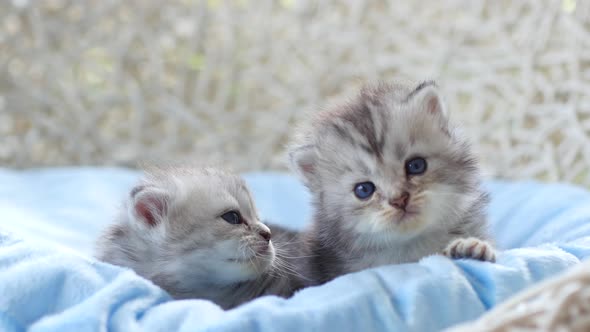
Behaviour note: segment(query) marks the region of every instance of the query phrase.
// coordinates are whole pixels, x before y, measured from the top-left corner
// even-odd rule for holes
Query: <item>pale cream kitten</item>
[[[487,241],[489,237],[485,213],[488,197],[481,187],[481,179],[478,164],[467,140],[449,121],[442,98],[434,83],[426,82],[413,88],[396,84],[383,84],[365,87],[358,96],[349,102],[319,113],[300,133],[298,139],[290,148],[291,165],[311,191],[314,211],[312,226],[305,232],[305,246],[302,253],[310,257],[306,264],[306,273],[317,285],[343,274],[381,265],[414,262],[425,256],[440,253],[456,258],[473,258],[488,261],[495,261],[494,249]]]
[[[261,222],[250,193],[245,183],[239,176],[212,168],[169,167],[149,169],[142,180],[131,192],[114,224],[110,226],[99,240],[96,255],[100,260],[129,268],[163,288],[175,298],[194,298],[209,299],[224,308],[231,308],[261,295],[272,294],[287,297],[301,287],[289,262],[281,258],[271,240],[271,230]],[[282,248],[281,253],[290,257],[289,252]],[[280,235],[291,236],[284,231]]]

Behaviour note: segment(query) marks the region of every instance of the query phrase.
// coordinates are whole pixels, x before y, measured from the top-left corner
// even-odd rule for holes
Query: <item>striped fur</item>
[[[466,138],[449,122],[445,106],[434,82],[425,82],[412,89],[405,85],[381,83],[363,88],[357,97],[334,108],[320,112],[301,130],[290,151],[292,169],[299,174],[311,192],[314,211],[312,226],[305,232],[305,254],[311,258],[304,264],[307,275],[317,285],[342,274],[381,265],[416,261],[425,256],[442,252],[453,239],[465,237],[489,239],[485,214],[488,197],[481,187],[478,163]],[[405,161],[418,156],[427,160],[428,168],[422,176],[408,176],[405,170]],[[356,183],[372,181],[378,189],[369,200],[358,200],[353,192]],[[408,216],[388,203],[403,192],[410,193],[408,208],[412,210],[412,215]]]

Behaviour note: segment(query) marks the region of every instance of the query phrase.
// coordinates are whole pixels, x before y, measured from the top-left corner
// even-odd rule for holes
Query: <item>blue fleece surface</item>
[[[266,296],[229,311],[224,311],[210,302],[202,300],[174,301],[162,290],[128,270],[97,262],[90,258],[95,238],[115,213],[117,206],[139,176],[135,171],[110,168],[68,168],[21,171],[0,170],[0,212],[3,218],[0,224],[0,331],[319,331],[435,331],[479,316],[486,310],[518,291],[538,281],[556,274],[590,256],[590,192],[568,185],[527,182],[487,182],[493,198],[488,213],[501,251],[496,264],[465,260],[453,261],[440,256],[430,256],[414,264],[380,267],[340,277],[322,286],[304,289],[289,299]],[[262,215],[266,220],[297,229],[304,226],[310,214],[309,196],[297,180],[287,175],[272,173],[246,174]]]

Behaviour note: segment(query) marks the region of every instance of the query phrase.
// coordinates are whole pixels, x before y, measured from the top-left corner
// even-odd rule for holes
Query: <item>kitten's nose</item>
[[[405,210],[406,207],[410,196],[408,192],[403,192],[400,196],[394,199],[392,199],[389,201],[390,205],[391,205],[396,208],[401,210]]]
[[[271,237],[271,233],[270,230],[267,230],[263,229],[259,231],[259,233],[262,237],[264,239],[267,241],[270,241]]]

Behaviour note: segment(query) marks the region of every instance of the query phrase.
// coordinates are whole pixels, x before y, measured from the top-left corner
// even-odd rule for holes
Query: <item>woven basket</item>
[[[584,332],[590,331],[590,261],[587,261],[548,281],[543,282],[520,293],[496,307],[476,321],[451,328],[445,332],[470,332],[474,331],[489,332],[499,332],[518,331],[522,332],[561,331]]]

